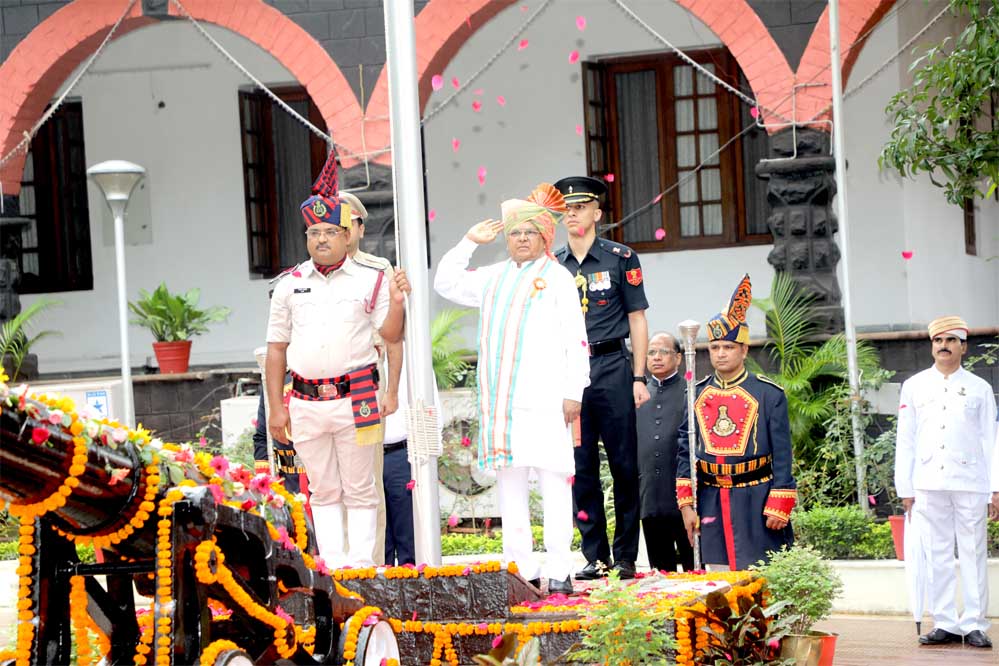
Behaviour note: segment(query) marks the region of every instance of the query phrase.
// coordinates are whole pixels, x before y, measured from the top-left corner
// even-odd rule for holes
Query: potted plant
[[[153,345],[161,373],[168,374],[186,372],[189,365],[191,337],[207,332],[209,323],[224,321],[230,313],[229,307],[215,306],[199,310],[200,289],[192,289],[183,294],[171,294],[163,282],[151,294],[140,289],[140,299],[128,304],[130,311],[136,316],[130,323],[148,328],[155,338]]]
[[[31,379],[37,376],[37,359],[30,351],[31,347],[40,340],[48,336],[59,335],[58,331],[44,330],[33,335],[29,334],[37,316],[46,309],[61,304],[57,301],[43,299],[34,302],[9,320],[0,324],[0,371],[9,376],[9,381],[14,382],[20,379]]]
[[[842,580],[830,563],[822,559],[818,552],[809,546],[796,545],[792,548],[770,553],[770,563],[760,563],[751,568],[765,577],[767,587],[776,602],[787,601],[786,612],[798,616],[792,624],[790,632],[782,641],[781,657],[794,658],[798,666],[832,666],[836,635],[812,630],[813,625],[830,614],[834,600],[842,590]]]

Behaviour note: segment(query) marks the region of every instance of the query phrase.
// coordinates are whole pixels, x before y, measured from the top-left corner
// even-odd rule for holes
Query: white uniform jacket
[[[996,443],[996,403],[990,384],[962,368],[946,377],[933,366],[913,376],[902,384],[899,410],[895,468],[895,487],[899,497],[914,497],[916,490],[939,490],[987,493],[996,488],[999,480],[995,479],[994,450]]]
[[[547,255],[518,267],[511,259],[478,269],[466,270],[477,244],[465,238],[441,258],[433,285],[438,294],[460,305],[479,307],[478,369],[480,414],[479,467],[532,466],[572,475],[575,468],[570,434],[563,418],[563,399],[581,401],[584,389],[589,385],[589,361],[587,335],[573,275]]]

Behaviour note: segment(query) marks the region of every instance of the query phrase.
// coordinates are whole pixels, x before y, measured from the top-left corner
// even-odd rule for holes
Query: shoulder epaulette
[[[611,253],[620,257],[627,259],[632,256],[633,252],[629,247],[609,240],[601,239],[600,243],[602,248]]]
[[[387,259],[366,253],[358,252],[353,258],[354,262],[359,265],[365,267],[383,271],[391,267],[391,263]]]
[[[567,254],[568,250],[568,246],[563,246],[554,251],[554,256],[559,259],[564,258]]]
[[[695,383],[698,386],[707,382],[711,379],[712,375],[708,374],[710,375],[706,375]]]
[[[286,277],[298,269],[301,264],[295,264],[297,265],[288,268],[284,270],[274,277],[269,280],[269,284],[273,285],[282,279]]]
[[[757,378],[763,382],[775,387],[783,392],[784,388],[771,379],[766,376],[762,374],[756,374]]]

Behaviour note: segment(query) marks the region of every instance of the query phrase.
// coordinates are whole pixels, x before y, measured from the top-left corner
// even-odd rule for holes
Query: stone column
[[[815,316],[821,330],[831,333],[843,331],[843,316],[840,290],[836,274],[840,253],[833,236],[839,227],[831,205],[836,190],[835,161],[830,154],[830,135],[824,132],[810,129],[798,129],[796,144],[791,128],[771,137],[770,160],[761,161],[756,167],[757,176],[769,180],[767,192],[770,209],[768,224],[774,239],[774,247],[767,260],[777,271],[790,274],[801,289],[815,297],[814,306]]]

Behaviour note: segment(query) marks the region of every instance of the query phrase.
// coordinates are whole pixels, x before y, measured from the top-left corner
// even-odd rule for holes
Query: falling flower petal
[[[568,478],[568,482],[570,486],[573,486],[575,481],[575,475],[570,475]]]
[[[203,436],[202,435],[199,439],[199,446],[204,447],[208,445],[207,439]]]
[[[583,127],[580,123],[575,126],[575,131],[577,135],[582,136],[583,134]]]
[[[257,428],[258,424],[258,420],[256,418],[252,418],[251,421],[251,425],[253,428]]]
[[[569,55],[569,63],[571,64],[575,64],[579,59],[579,54],[578,50],[573,50]]]
[[[907,407],[907,405],[905,404],[901,404],[900,407],[900,409],[903,409]]]
[[[496,101],[500,106],[505,106],[506,104],[506,100],[504,96],[500,95],[501,96],[497,96]]]
[[[584,31],[586,27],[587,22],[585,16],[577,16],[575,21],[577,29],[580,31]]]
[[[454,76],[451,80],[451,82],[452,86],[456,89],[460,87],[460,83],[458,78]]]
[[[432,76],[431,82],[432,88],[435,91],[441,90],[443,87],[443,77],[438,74]]]
[[[579,510],[577,513],[577,519],[581,521],[588,521],[589,517],[587,512],[584,510]]]
[[[481,110],[482,106],[482,102],[478,100],[474,100],[472,104],[473,111],[478,112]]]
[[[767,641],[768,648],[769,647],[772,649],[778,649],[781,644],[780,639],[776,638],[772,638]]]
[[[415,488],[416,483],[415,479],[412,479],[407,482],[406,487],[407,490],[411,490]]]
[[[504,635],[503,634],[499,634],[493,638],[491,645],[493,649],[497,648],[502,644]]]
[[[480,186],[484,185],[486,180],[487,170],[484,166],[480,166],[477,172],[477,176]]]
[[[296,270],[292,272],[292,276],[297,278],[301,278],[302,276],[301,272]]]
[[[453,138],[451,143],[453,152],[457,152],[460,148],[461,142],[458,138]]]
[[[655,238],[660,241],[664,239],[666,234],[665,230],[661,228],[660,228],[655,231]]]
[[[428,212],[428,220],[429,222],[433,222],[436,220],[437,214],[435,209],[430,209]]]
[[[659,193],[661,194],[657,195],[653,201],[653,205],[659,203],[662,199],[664,195],[664,193]]]
[[[603,176],[606,182],[610,183],[614,182],[616,176],[612,173],[608,173]]]
[[[473,95],[476,95],[480,96],[484,93],[484,89],[480,88],[478,88],[473,91]]]
[[[868,497],[869,504],[873,506],[877,504],[876,498],[873,494],[869,494]]]
[[[716,521],[716,517],[712,516],[708,516],[701,519],[701,523],[704,524],[710,524]]]
[[[458,525],[459,521],[459,517],[455,514],[452,513],[447,519],[447,523],[449,527],[454,527]]]
[[[114,468],[111,473],[110,478],[108,485],[112,486],[119,482],[123,481],[127,478],[131,471],[129,468]]]
[[[754,119],[759,117],[760,113],[759,108],[754,106],[750,110],[750,114]]]
[[[463,436],[461,440],[461,445],[464,447],[469,447],[471,443],[471,439],[467,436]]]
[[[471,29],[472,28],[471,17],[469,14],[466,18],[466,22],[467,26]]]
[[[901,253],[902,257],[906,260],[910,260],[913,256],[913,251],[903,250]]]
[[[518,51],[522,51],[527,48],[529,44],[529,40],[525,39],[524,39],[519,42],[518,47]]]
[[[581,346],[585,348],[586,347],[588,346],[588,342],[586,340],[582,340],[581,342]]]
[[[576,234],[581,237],[585,235],[584,229],[581,227],[577,227],[576,230]]]

